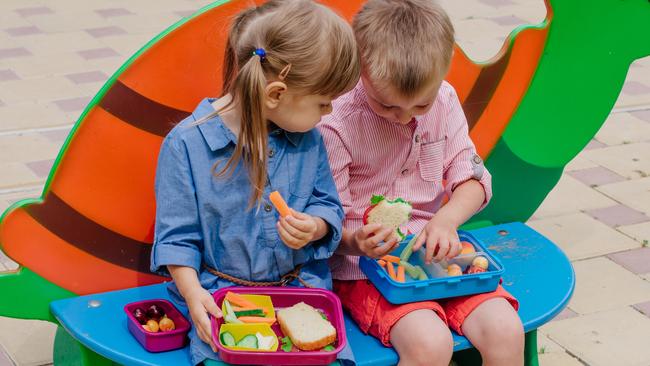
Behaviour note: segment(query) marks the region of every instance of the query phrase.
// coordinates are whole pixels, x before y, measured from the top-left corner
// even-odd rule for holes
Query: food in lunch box
[[[487,258],[486,258],[482,256],[478,256],[473,259],[473,260],[467,272],[469,274],[479,273],[486,272],[488,268],[489,264]]]
[[[173,330],[175,329],[175,325],[173,321],[169,318],[166,316],[159,321],[158,326],[159,324],[159,329],[164,332]]]
[[[452,277],[453,276],[461,276],[463,273],[461,267],[457,264],[449,264],[449,267],[448,265],[447,270],[448,276]]]
[[[459,254],[460,255],[475,253],[475,249],[473,245],[471,243],[464,241],[460,243],[462,248]]]
[[[144,311],[140,308],[136,308],[133,312],[133,315],[138,322],[143,325],[147,323],[147,317]]]
[[[146,314],[149,319],[153,319],[157,321],[159,321],[165,314],[164,310],[157,305],[153,304],[147,309]]]
[[[255,334],[250,334],[246,335],[236,343],[234,336],[229,332],[223,332],[220,336],[221,343],[227,347],[235,347],[244,348],[267,351],[272,350],[275,342],[276,338],[275,336],[265,336],[258,332]]]
[[[174,330],[175,326],[174,322],[166,315],[164,310],[160,306],[153,304],[148,308],[146,312],[139,307],[133,310],[132,314],[137,321],[141,324],[143,329],[149,332],[156,332],[160,331],[164,332]]]
[[[412,207],[410,203],[401,198],[397,198],[393,200],[389,200],[380,195],[374,195],[371,200],[371,205],[365,212],[363,218],[364,225],[374,223],[378,223],[393,229],[399,240],[403,240],[406,235],[400,231],[400,226],[408,221],[411,215]]]
[[[330,322],[322,316],[320,312],[310,305],[301,302],[290,307],[281,309],[277,311],[277,318],[283,333],[290,338],[293,344],[299,349],[305,351],[311,351],[320,349],[335,342],[337,335],[336,330]]]
[[[239,294],[232,292],[227,292],[223,303],[225,308],[223,316],[226,323],[263,323],[271,325],[275,323],[276,319],[272,317],[267,317],[268,309],[262,308]]]

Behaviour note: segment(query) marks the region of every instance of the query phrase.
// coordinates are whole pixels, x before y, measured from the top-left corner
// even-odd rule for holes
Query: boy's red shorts
[[[350,314],[362,331],[377,338],[386,346],[390,347],[390,330],[402,317],[411,312],[422,309],[429,309],[433,311],[454,331],[462,335],[461,326],[469,314],[479,305],[485,301],[494,298],[505,298],[517,311],[519,306],[518,301],[500,285],[496,291],[492,292],[434,301],[426,301],[397,305],[389,303],[368,280],[354,280],[350,281],[334,280],[334,292],[340,297],[343,306]]]

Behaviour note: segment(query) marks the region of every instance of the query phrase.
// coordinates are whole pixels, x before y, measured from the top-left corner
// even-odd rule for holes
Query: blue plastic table
[[[554,317],[566,306],[573,292],[575,281],[573,269],[567,257],[557,246],[537,232],[522,223],[513,223],[472,230],[473,234],[487,245],[494,255],[498,256],[506,269],[502,285],[520,301],[519,314],[527,332],[537,328]],[[149,286],[59,300],[51,303],[51,311],[61,324],[74,338],[94,352],[123,365],[178,365],[189,364],[188,349],[153,354],[144,350],[128,331],[123,306],[128,303],[144,299],[169,298],[164,284]],[[345,317],[348,338],[359,365],[396,365],[397,356],[393,349],[384,347],[373,337],[362,334],[350,318]],[[471,344],[466,338],[454,334],[455,351],[471,348]]]

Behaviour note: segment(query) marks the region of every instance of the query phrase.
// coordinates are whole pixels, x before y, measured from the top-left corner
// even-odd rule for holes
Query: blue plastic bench
[[[568,259],[558,247],[539,233],[522,223],[512,223],[473,230],[473,234],[489,246],[490,250],[501,260],[506,270],[503,279],[503,286],[521,301],[519,313],[527,333],[526,357],[528,365],[537,365],[536,328],[549,321],[565,307],[571,297],[575,283],[574,272]],[[142,299],[169,298],[165,284],[154,285],[77,297],[51,302],[51,311],[67,332],[87,348],[108,359],[127,366],[162,365],[182,365],[189,364],[188,348],[156,354],[146,352],[127,330],[125,314],[122,309],[125,304]],[[375,338],[363,334],[351,320],[346,317],[346,326],[348,337],[359,366],[372,366],[395,365],[398,361],[396,353],[392,349],[384,347]],[[467,338],[454,334],[455,351],[472,348]],[[112,363],[96,357],[91,364],[99,366],[98,362]]]

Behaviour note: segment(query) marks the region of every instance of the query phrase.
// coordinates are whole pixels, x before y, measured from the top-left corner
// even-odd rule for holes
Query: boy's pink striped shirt
[[[412,218],[404,227],[413,233],[418,233],[440,208],[444,198],[460,184],[470,179],[481,181],[486,193],[486,204],[491,197],[491,178],[469,137],[466,119],[455,91],[449,83],[443,82],[436,99],[429,112],[404,125],[385,119],[373,112],[367,102],[367,96],[361,80],[354,89],[333,102],[333,112],[323,118],[318,127],[322,134],[328,151],[330,165],[345,213],[344,229],[356,230],[363,226],[363,215],[373,195],[383,195],[388,198],[400,197],[412,203],[413,207]],[[353,280],[365,278],[358,265],[358,257],[335,255],[330,261],[334,279]]]

